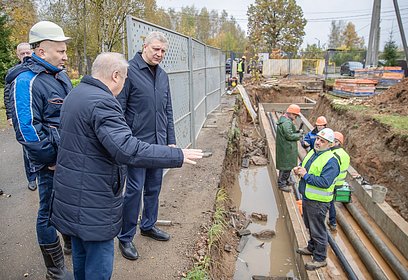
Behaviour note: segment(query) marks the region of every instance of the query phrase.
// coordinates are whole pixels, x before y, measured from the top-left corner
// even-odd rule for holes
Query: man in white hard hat
[[[23,42],[18,45],[16,49],[16,54],[19,60],[17,65],[8,70],[6,77],[7,82],[7,77],[9,73],[14,72],[17,68],[21,67],[25,57],[31,57],[32,51],[29,43]],[[36,172],[31,172],[29,160],[24,149],[23,150],[23,155],[25,171],[28,184],[27,186],[29,190],[34,191],[37,189],[37,185],[36,178],[37,177]],[[6,115],[9,126],[12,126],[12,113],[11,115],[12,108],[10,108],[9,99],[10,101],[10,88],[11,84],[6,82],[5,82],[4,91],[4,102],[6,110]]]
[[[29,42],[34,52],[31,58],[26,59],[21,67],[10,73],[7,78],[7,82],[12,82],[10,93],[10,106],[12,110],[12,120],[17,140],[23,145],[33,170],[37,172],[38,176],[39,206],[36,228],[37,232],[37,238],[47,269],[46,279],[73,279],[72,273],[68,272],[64,263],[64,257],[56,229],[48,223],[51,198],[53,187],[53,179],[59,141],[60,110],[64,99],[72,88],[72,84],[64,69],[64,65],[67,60],[66,43],[70,38],[65,36],[61,27],[54,23],[47,21],[41,21],[32,26],[29,33]],[[68,242],[64,251],[69,254],[70,246]],[[70,238],[63,238],[68,241]]]
[[[304,255],[309,255],[313,256],[313,260],[305,265],[306,270],[314,270],[318,268],[326,266],[328,236],[325,224],[325,218],[330,206],[330,203],[333,199],[335,180],[341,170],[337,159],[334,155],[331,149],[335,139],[333,130],[329,128],[323,128],[317,135],[314,146],[305,157],[300,166],[294,168],[295,174],[301,177],[299,184],[299,192],[303,195],[302,206],[304,223],[310,234],[310,238],[307,247],[297,249],[297,253]]]

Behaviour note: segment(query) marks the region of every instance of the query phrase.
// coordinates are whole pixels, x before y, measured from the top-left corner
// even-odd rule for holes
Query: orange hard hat
[[[337,139],[340,143],[341,144],[345,143],[344,142],[344,138],[343,134],[337,131],[335,131],[334,134],[335,139]]]
[[[320,126],[325,125],[327,125],[327,121],[325,117],[323,116],[319,116],[316,121],[316,125]]]
[[[287,109],[286,112],[288,113],[297,114],[295,115],[300,115],[300,108],[299,106],[295,104],[291,104]]]

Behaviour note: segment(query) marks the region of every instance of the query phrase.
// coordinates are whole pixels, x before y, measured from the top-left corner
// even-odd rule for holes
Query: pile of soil
[[[389,89],[382,93],[373,97],[372,99],[368,101],[368,105],[375,106],[380,113],[386,113],[397,114],[407,116],[408,114],[407,105],[408,107],[408,78],[405,78],[404,80],[397,84],[389,88]]]

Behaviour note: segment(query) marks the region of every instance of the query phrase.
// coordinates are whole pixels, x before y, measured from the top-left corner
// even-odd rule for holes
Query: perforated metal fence
[[[144,21],[128,15],[126,24],[127,30],[128,59],[132,59],[136,53],[142,49],[144,39],[151,31],[159,31],[165,34],[169,42],[169,47],[163,60],[160,65],[167,73],[169,78],[173,109],[177,146],[182,147],[195,146],[195,141],[205,121],[208,114],[219,106],[221,97],[225,90],[225,56],[220,50],[204,44],[196,40],[178,33]]]

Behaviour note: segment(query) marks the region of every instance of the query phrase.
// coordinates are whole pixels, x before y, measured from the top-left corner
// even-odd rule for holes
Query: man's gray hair
[[[26,46],[26,47],[30,48],[30,44],[26,42],[21,42],[23,43],[18,44],[16,49],[18,53],[19,49],[20,49]]]
[[[98,55],[93,63],[91,73],[93,77],[97,77],[105,79],[109,79],[113,72],[117,71],[122,74],[126,73],[126,69],[129,65],[125,58],[123,54],[112,52],[105,52]]]
[[[157,31],[152,31],[154,32],[149,33],[145,39],[144,41],[145,45],[147,45],[151,44],[153,40],[157,40],[165,44],[166,49],[168,49],[169,44],[168,40],[165,35],[164,33]]]

